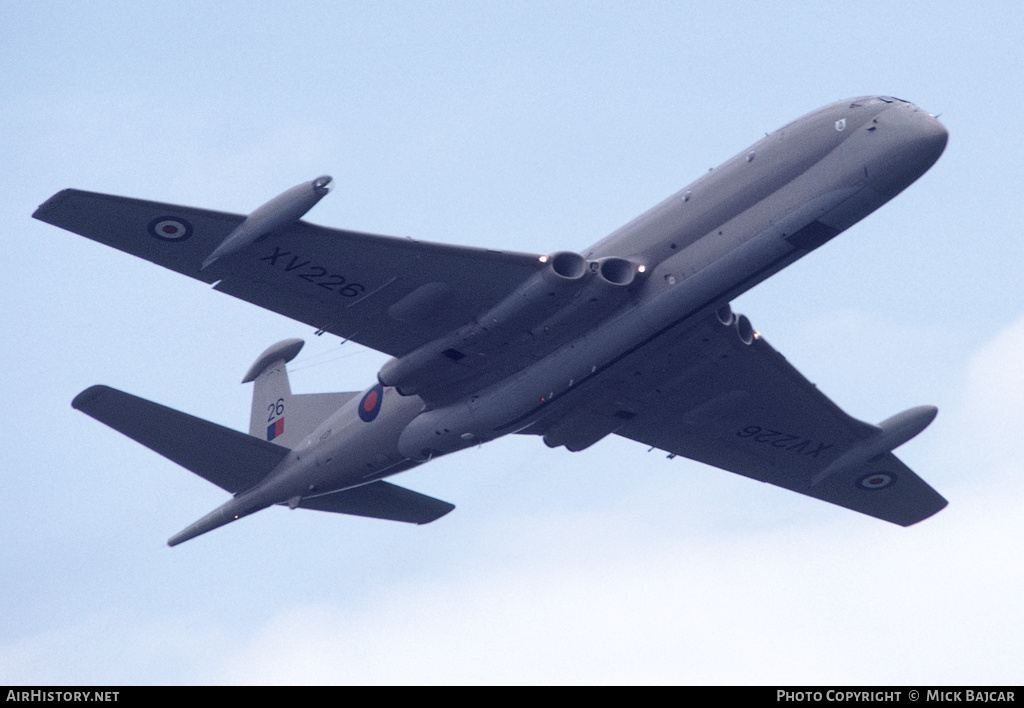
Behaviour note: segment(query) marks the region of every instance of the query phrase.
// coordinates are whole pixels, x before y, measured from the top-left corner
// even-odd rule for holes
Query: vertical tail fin
[[[285,447],[293,448],[320,424],[359,392],[292,395],[286,365],[297,355],[305,343],[300,339],[287,339],[271,346],[260,355],[243,378],[242,383],[254,382],[249,434]]]
[[[294,447],[302,438],[296,439],[293,433],[294,426],[286,426],[286,422],[292,417],[289,404],[292,397],[286,366],[299,352],[305,343],[300,339],[288,339],[280,342],[270,347],[259,356],[244,377],[242,383],[254,382],[249,434],[288,447]]]

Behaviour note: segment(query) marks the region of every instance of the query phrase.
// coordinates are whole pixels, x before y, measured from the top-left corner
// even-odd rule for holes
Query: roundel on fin
[[[360,401],[358,408],[358,412],[360,419],[367,423],[373,421],[377,416],[381,407],[383,396],[383,385],[378,383],[366,392]]]

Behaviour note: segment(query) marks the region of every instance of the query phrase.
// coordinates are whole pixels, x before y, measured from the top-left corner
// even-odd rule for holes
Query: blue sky
[[[0,519],[0,682],[9,684],[374,683],[611,683],[1020,684],[1024,538],[1019,509],[1024,487],[1024,339],[1021,84],[1024,20],[1018,3],[466,3],[10,2],[0,3],[0,140],[6,429],[0,491],[7,503]],[[308,340],[291,376],[296,392],[363,389],[387,358],[209,290],[206,286],[28,218],[37,205],[61,188],[72,187],[245,213],[297,182],[331,173],[337,188],[306,217],[315,223],[440,241],[539,252],[583,249],[772,130],[833,100],[872,93],[896,94],[940,115],[951,135],[947,151],[930,173],[877,213],[734,303],[783,354],[852,415],[874,422],[913,405],[932,402],[941,415],[899,455],[951,501],[939,516],[906,530],[614,438],[576,455],[516,437],[457,454],[404,475],[398,482],[457,504],[456,512],[425,528],[274,508],[170,550],[165,539],[224,501],[223,492],[70,408],[73,396],[94,382],[108,384],[239,429],[247,429],[250,389],[237,382],[265,346],[291,336]]]

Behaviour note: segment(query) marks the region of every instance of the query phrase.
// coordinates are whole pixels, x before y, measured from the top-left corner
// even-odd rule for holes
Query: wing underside
[[[548,444],[580,449],[611,432],[659,449],[905,526],[929,517],[947,505],[945,500],[889,451],[822,477],[823,470],[850,451],[863,448],[881,433],[878,427],[850,417],[793,367],[758,334],[746,343],[737,331],[735,319],[724,325],[714,314],[693,327],[663,335],[660,340],[623,359],[586,385],[560,410],[527,431],[544,435]]]
[[[34,217],[213,285],[216,289],[333,334],[398,357],[467,322],[501,300],[541,267],[538,255],[457,246],[319,227],[300,221],[201,271],[202,263],[246,217],[239,215],[69,189],[56,194],[36,210]]]

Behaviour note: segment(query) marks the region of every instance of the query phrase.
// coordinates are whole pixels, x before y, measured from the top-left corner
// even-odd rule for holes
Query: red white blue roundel
[[[148,226],[148,232],[153,236],[166,241],[181,241],[189,238],[192,234],[192,226],[185,220],[175,217],[165,216],[152,220]]]
[[[860,488],[868,490],[877,490],[886,488],[892,485],[896,482],[896,475],[890,472],[875,472],[862,477],[856,482]]]
[[[380,410],[382,402],[384,390],[382,385],[378,383],[367,392],[360,401],[358,408],[359,418],[365,422],[371,422],[376,418]]]

